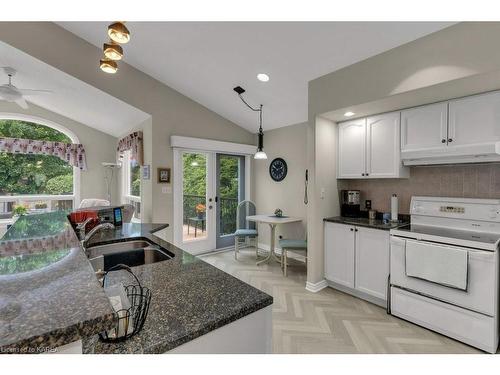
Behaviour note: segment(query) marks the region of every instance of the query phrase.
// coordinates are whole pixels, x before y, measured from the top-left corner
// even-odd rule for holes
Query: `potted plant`
[[[26,215],[28,213],[28,209],[27,206],[23,205],[15,205],[13,209],[13,215],[14,217],[18,217]]]
[[[35,209],[40,209],[38,210],[47,209],[48,206],[47,203],[43,202],[39,202],[35,203]]]
[[[195,210],[197,214],[198,218],[202,219],[203,218],[206,211],[206,206],[204,204],[200,203],[196,205]]]

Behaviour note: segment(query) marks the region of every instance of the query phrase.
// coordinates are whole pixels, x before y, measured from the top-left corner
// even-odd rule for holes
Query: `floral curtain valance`
[[[26,154],[51,155],[65,161],[69,164],[82,170],[87,170],[86,160],[86,156],[84,148],[82,144],[74,144],[61,142],[13,138],[8,138],[0,137],[0,152],[4,152],[16,154]]]
[[[119,140],[117,149],[118,155],[121,160],[122,156],[122,152],[130,150],[131,151],[131,155],[134,160],[136,160],[139,165],[144,165],[143,154],[143,135],[142,131],[136,131],[124,137]]]

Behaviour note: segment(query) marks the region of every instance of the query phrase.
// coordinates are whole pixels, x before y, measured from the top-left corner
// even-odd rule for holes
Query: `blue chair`
[[[255,222],[251,222],[246,219],[247,216],[256,215],[256,206],[252,201],[246,200],[239,203],[237,207],[237,221],[236,230],[234,234],[235,244],[235,259],[236,259],[240,249],[240,245],[248,246],[252,245],[255,246],[256,252],[256,257],[258,257],[258,245],[257,240],[258,234],[257,227]]]
[[[282,239],[279,239],[279,245],[282,250],[282,258],[281,265],[283,272],[284,276],[287,277],[287,264],[288,252],[298,253],[305,256],[307,266],[307,240]]]

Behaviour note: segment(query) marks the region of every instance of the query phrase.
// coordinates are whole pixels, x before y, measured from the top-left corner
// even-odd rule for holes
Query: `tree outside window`
[[[3,199],[0,203],[0,219],[9,219],[13,214],[16,206],[22,206],[24,212],[34,212],[54,210],[67,210],[73,207],[74,190],[73,181],[73,167],[57,157],[50,155],[37,155],[15,154],[0,152],[0,197],[12,197],[12,199]],[[47,126],[27,121],[10,119],[0,119],[0,137],[31,139],[72,143],[71,139],[62,132]],[[67,195],[68,199],[49,199],[54,195]]]

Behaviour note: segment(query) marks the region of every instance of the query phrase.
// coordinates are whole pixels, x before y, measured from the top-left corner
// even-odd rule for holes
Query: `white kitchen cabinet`
[[[445,149],[447,144],[448,102],[443,102],[409,109],[401,111],[401,152],[409,151],[412,152],[426,150],[436,150]]]
[[[387,280],[389,273],[389,269],[390,259],[389,255],[390,247],[390,239],[387,231],[380,230],[361,227],[356,227],[355,248],[355,288],[360,291],[381,299],[386,300],[387,288]]]
[[[448,147],[457,147],[466,145],[489,144],[500,141],[500,92],[494,92],[449,101]]]
[[[325,271],[326,279],[350,288],[354,288],[354,261],[355,263],[354,240],[355,234],[353,226],[327,222],[325,224]]]
[[[325,222],[325,278],[331,285],[356,296],[383,305],[387,298],[386,294],[389,271],[390,238],[389,231],[335,223]]]
[[[350,121],[339,124],[338,131],[338,143],[338,174],[339,178],[360,178],[365,175],[366,145],[366,119],[363,118]]]
[[[408,169],[403,167],[400,156],[400,112],[393,112],[367,118],[366,123],[366,166],[365,177],[370,178],[395,178],[408,177]]]
[[[408,169],[402,166],[400,155],[400,112],[394,112],[350,121],[339,124],[338,151],[338,178],[350,179],[377,178],[397,178],[408,177]]]

